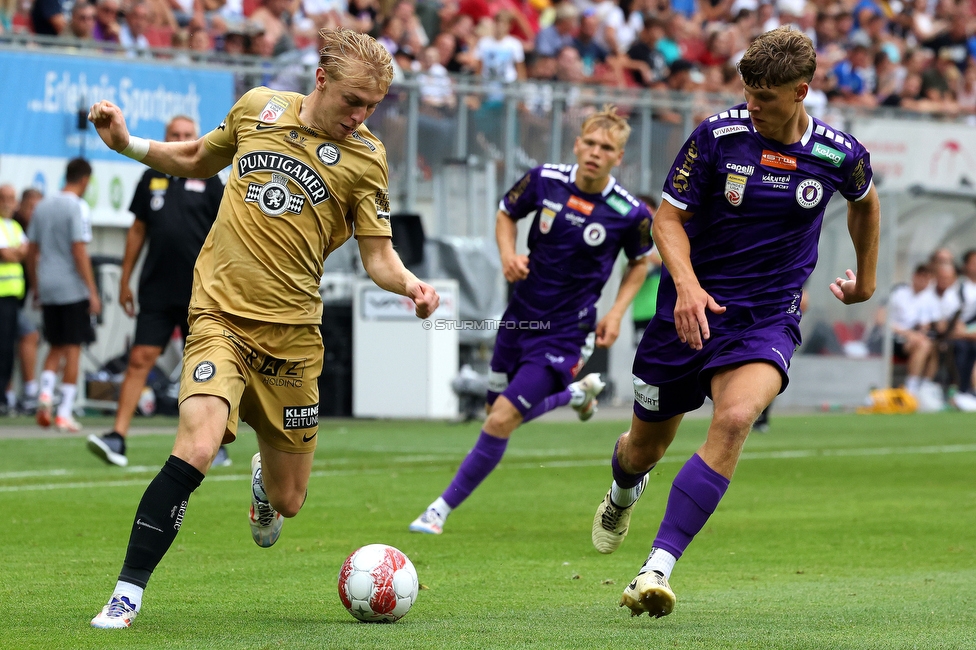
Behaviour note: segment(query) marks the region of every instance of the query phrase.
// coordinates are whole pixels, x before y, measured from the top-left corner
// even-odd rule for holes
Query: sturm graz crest
[[[288,187],[288,177],[281,174],[272,174],[272,179],[264,184],[250,183],[245,198],[245,202],[256,202],[263,213],[272,216],[279,216],[287,211],[296,214],[300,213],[305,201],[305,197],[299,194],[292,194]]]
[[[338,147],[332,143],[323,143],[318,147],[316,152],[319,159],[322,163],[328,166],[333,166],[337,164],[341,157],[341,153]]]

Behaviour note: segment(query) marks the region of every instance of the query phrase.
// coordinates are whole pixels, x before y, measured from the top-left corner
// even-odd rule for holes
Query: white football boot
[[[594,546],[600,553],[607,554],[613,553],[621,544],[629,529],[629,523],[634,506],[648,484],[649,476],[645,475],[640,484],[640,490],[636,499],[631,505],[625,508],[618,506],[612,502],[610,489],[604,499],[598,507],[593,520],[591,538]]]
[[[138,614],[135,605],[125,596],[118,594],[113,594],[109,602],[101,611],[98,615],[91,620],[91,626],[96,628],[107,629],[119,629],[131,627],[132,622]]]
[[[666,578],[655,570],[639,574],[625,589],[621,598],[619,606],[627,606],[631,611],[631,616],[638,616],[646,611],[649,616],[659,618],[667,615],[672,612],[676,602],[676,597]]]
[[[590,373],[580,380],[569,385],[572,396],[570,402],[570,406],[577,411],[579,419],[583,421],[589,420],[597,410],[597,402],[596,397],[602,392],[606,385],[599,373]]]
[[[429,508],[410,524],[409,531],[427,534],[440,535],[443,531],[443,527],[446,519],[439,514],[434,508]]]
[[[270,504],[267,500],[263,484],[260,453],[256,453],[252,458],[251,464],[252,474],[252,503],[249,514],[249,519],[253,540],[260,546],[266,548],[271,547],[277,540],[280,534],[283,523],[283,517]]]

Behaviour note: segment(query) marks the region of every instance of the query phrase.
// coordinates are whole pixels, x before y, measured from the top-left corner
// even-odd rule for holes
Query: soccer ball
[[[411,608],[417,597],[419,585],[417,573],[412,563],[403,553],[394,547],[382,544],[371,544],[362,547],[351,554],[341,567],[338,577],[338,589],[340,600],[353,617],[365,622],[393,622],[403,617]]]

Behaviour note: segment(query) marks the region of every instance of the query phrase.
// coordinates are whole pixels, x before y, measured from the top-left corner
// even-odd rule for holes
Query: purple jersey
[[[632,196],[611,177],[602,194],[582,193],[574,183],[578,166],[547,164],[531,170],[509,190],[498,207],[515,221],[535,213],[528,239],[529,253],[529,277],[516,283],[505,319],[548,321],[552,330],[578,329],[592,331],[596,319],[595,306],[621,249],[633,260],[646,255],[651,247],[650,229],[651,215],[646,205]]]
[[[837,191],[849,201],[860,201],[870,190],[873,176],[868,152],[857,140],[812,117],[801,141],[788,145],[764,138],[753,129],[745,103],[704,120],[686,141],[665,184],[663,199],[680,209],[695,214],[684,226],[691,243],[691,262],[701,285],[719,304],[731,308],[723,315],[708,313],[709,324],[718,327],[736,324],[745,310],[754,318],[777,313],[797,313],[802,286],[816,265],[823,214],[831,196]],[[664,268],[659,291],[658,316],[672,321],[676,295],[673,279]]]

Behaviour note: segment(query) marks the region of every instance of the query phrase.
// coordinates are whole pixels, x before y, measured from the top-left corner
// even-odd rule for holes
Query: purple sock
[[[568,404],[571,398],[571,393],[569,389],[558,392],[547,397],[541,402],[537,404],[527,411],[523,416],[523,424],[561,406]]]
[[[670,553],[679,559],[694,537],[702,528],[715,509],[728,488],[729,480],[708,466],[696,453],[683,466],[674,479],[667,504],[666,511],[653,545]]]
[[[457,508],[492,471],[500,461],[508,444],[508,439],[497,438],[482,431],[476,444],[463,461],[455,477],[441,496],[452,509]]]
[[[615,445],[611,461],[613,479],[619,488],[628,489],[633,487],[639,484],[647,472],[643,472],[638,474],[631,474],[622,469],[617,458],[617,454],[619,443],[619,438]]]

